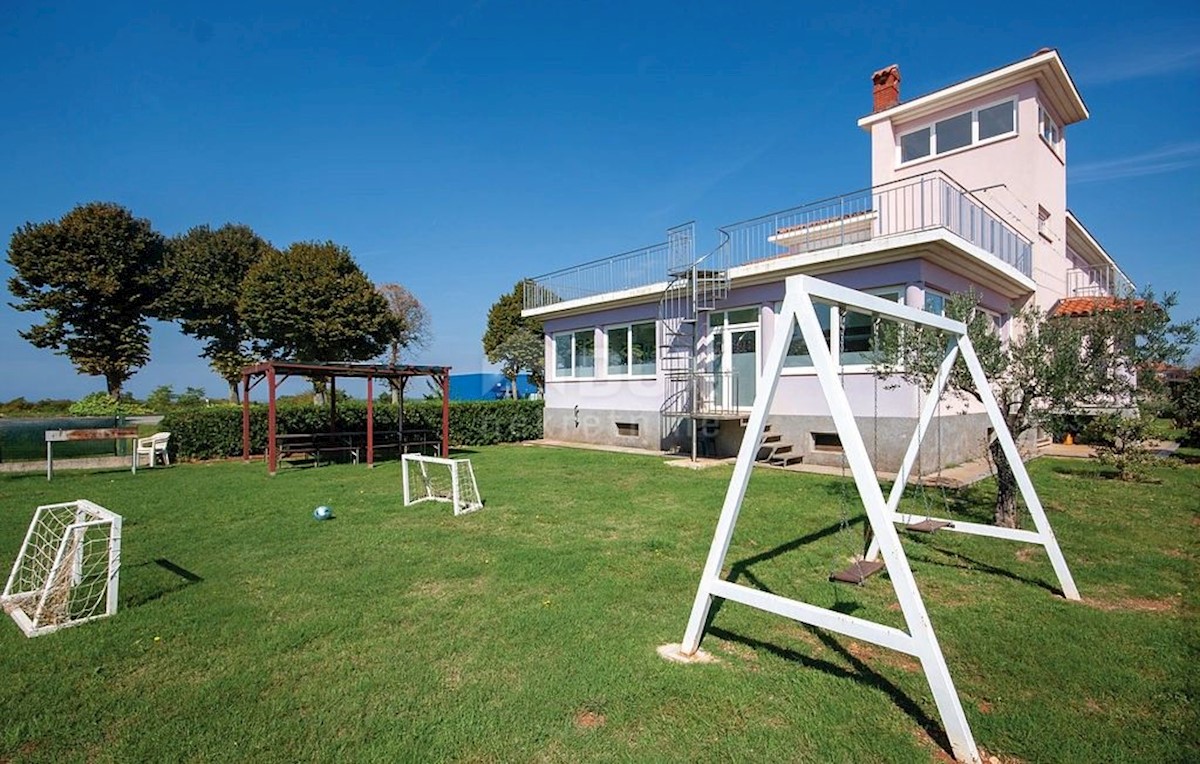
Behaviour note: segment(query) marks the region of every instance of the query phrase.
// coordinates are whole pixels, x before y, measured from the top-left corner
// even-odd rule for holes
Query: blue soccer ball
[[[326,520],[332,518],[333,513],[330,507],[322,505],[317,507],[313,512],[314,519],[319,520]]]

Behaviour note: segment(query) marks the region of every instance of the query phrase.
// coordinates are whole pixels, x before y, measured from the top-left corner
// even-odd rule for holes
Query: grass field
[[[682,471],[651,457],[501,445],[471,453],[487,507],[456,519],[447,505],[400,506],[398,464],[290,469],[270,479],[261,464],[224,463],[139,471],[0,478],[0,564],[7,573],[36,504],[87,497],[126,517],[120,612],[113,618],[27,641],[12,623],[0,623],[0,761],[372,761],[554,762],[699,761],[923,762],[947,760],[938,717],[917,663],[902,656],[731,603],[717,609],[705,646],[720,662],[682,667],[659,659],[655,647],[680,640],[730,470]],[[1085,602],[1064,601],[1041,549],[948,533],[906,538],[905,545],[978,743],[1002,761],[1183,761],[1200,757],[1196,731],[1196,594],[1200,466],[1158,470],[1156,484],[1127,485],[1108,478],[1089,462],[1040,459],[1031,469]],[[830,585],[825,578],[859,543],[861,511],[850,511],[851,531],[838,532],[847,484],[835,478],[763,470],[755,473],[729,560],[737,581],[901,626],[886,576],[860,589]],[[955,499],[955,516],[987,518],[988,498],[985,486]],[[333,506],[337,519],[316,523],[310,514],[319,503]]]

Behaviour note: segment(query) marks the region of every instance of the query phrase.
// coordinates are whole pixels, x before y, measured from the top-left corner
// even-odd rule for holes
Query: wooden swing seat
[[[905,526],[907,530],[915,532],[931,534],[943,528],[949,527],[953,527],[953,523],[949,521],[933,519],[928,518],[922,521]]]
[[[835,582],[862,585],[867,578],[883,570],[886,566],[882,560],[874,561],[857,560],[844,570],[836,572],[830,575],[829,580]]]

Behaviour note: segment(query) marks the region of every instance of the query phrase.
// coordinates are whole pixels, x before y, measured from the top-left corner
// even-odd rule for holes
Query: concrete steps
[[[783,441],[782,436],[771,431],[771,425],[767,424],[765,428],[756,460],[774,466],[785,467],[802,463],[803,456],[795,452],[794,446]]]

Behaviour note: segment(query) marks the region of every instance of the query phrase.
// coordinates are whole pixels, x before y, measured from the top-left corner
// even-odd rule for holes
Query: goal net
[[[405,506],[428,500],[452,503],[455,516],[483,508],[483,502],[479,494],[470,459],[451,459],[412,454],[404,454],[402,458],[404,502]]]
[[[118,580],[122,517],[90,501],[78,501],[41,506],[37,508],[0,599],[0,604],[28,637],[37,636],[115,613],[117,608]]]

